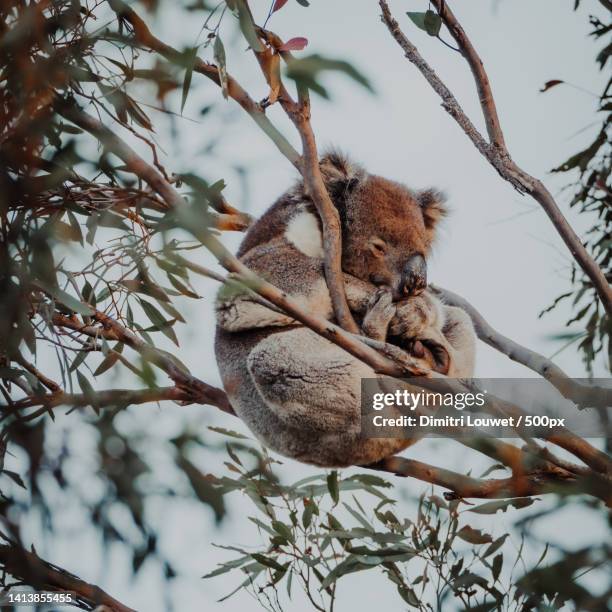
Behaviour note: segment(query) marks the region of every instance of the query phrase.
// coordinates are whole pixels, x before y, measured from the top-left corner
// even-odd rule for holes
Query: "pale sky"
[[[310,41],[306,51],[349,60],[370,78],[376,92],[373,96],[343,76],[329,76],[325,82],[332,95],[331,103],[313,95],[313,125],[320,147],[339,146],[372,172],[400,181],[415,189],[434,185],[446,191],[453,213],[446,222],[429,269],[430,280],[469,299],[500,332],[548,356],[558,348],[545,337],[563,330],[569,311],[562,309],[539,321],[536,314],[567,288],[568,252],[540,207],[504,183],[440,106],[440,100],[406,59],[379,19],[378,3],[352,0],[312,0],[308,10],[291,0],[268,25],[283,37],[306,36]],[[577,15],[570,0],[452,2],[451,5],[483,58],[491,81],[508,146],[516,162],[546,183],[555,195],[567,180],[547,173],[589,142],[593,135],[596,98],[582,90],[561,86],[543,95],[538,91],[544,82],[557,77],[592,92],[600,92],[602,80],[593,60],[598,48],[588,37],[588,10],[598,11],[597,2],[585,2]],[[194,88],[186,104],[184,116],[198,119],[201,107],[212,101],[225,107],[222,126],[216,113],[200,124],[177,120],[178,146],[172,145],[161,116],[158,141],[167,147],[166,167],[173,171],[196,171],[213,181],[223,176],[228,184],[225,194],[232,203],[258,216],[293,182],[296,172],[236,104],[224,102],[217,87],[194,74]],[[234,588],[241,579],[236,573],[209,582],[198,579],[220,560],[233,558],[210,544],[246,544],[258,542],[258,532],[244,519],[245,502],[234,495],[228,499],[229,517],[217,530],[210,513],[176,501],[171,507],[152,501],[150,520],[160,526],[160,543],[186,577],[174,581],[170,595],[181,611],[217,609],[214,601]],[[34,527],[29,534],[42,555],[98,584],[125,603],[139,609],[155,612],[164,610],[157,573],[145,567],[134,584],[130,584],[130,560],[117,548],[103,561],[97,541],[66,508],[65,523],[74,527],[72,536],[46,541]],[[425,0],[390,2],[399,24],[458,98],[474,122],[484,130],[471,74],[463,58],[413,26],[404,11],[427,9]],[[124,431],[144,430],[149,437],[142,451],[156,458],[155,442],[170,438],[185,417],[199,428],[214,424],[247,432],[239,421],[209,408],[163,406],[162,410],[135,406],[117,419]],[[214,283],[201,282],[198,287],[206,299],[184,303],[187,325],[175,328],[183,344],[178,355],[202,380],[219,385],[212,345]],[[343,612],[366,600],[390,611],[400,607],[392,585],[371,571],[342,579],[337,610]],[[576,512],[546,524],[540,535],[571,547],[584,546],[600,537],[604,526]],[[228,69],[257,100],[267,93],[250,54],[231,44],[234,23],[226,16],[221,32],[228,49]],[[202,24],[193,14],[168,11],[151,23],[153,31],[172,46],[192,45]],[[456,444],[425,442],[407,452],[420,460],[453,466],[461,472],[483,464]],[[527,377],[532,373],[481,344],[478,351],[477,377]],[[575,352],[568,350],[555,359],[572,376],[584,376],[584,369]],[[486,518],[482,526],[498,534],[520,516],[511,513]],[[227,612],[253,609],[254,602],[243,592],[217,607]],[[282,469],[288,481],[312,473],[315,469],[286,460]],[[206,471],[222,473],[222,455],[202,452],[200,459]],[[278,107],[268,113],[297,147],[298,139]],[[398,484],[396,496],[403,490],[417,496],[426,487],[421,483],[405,479]],[[251,0],[256,19],[267,13],[268,1]],[[246,189],[232,165],[244,165],[250,170]],[[216,138],[221,142],[214,158],[203,151]],[[235,249],[241,236],[226,235],[223,242]],[[176,112],[180,107],[180,91],[171,99]],[[577,520],[584,524],[581,531],[566,528]],[[160,454],[160,479],[168,471]],[[585,223],[569,215],[579,232]],[[211,265],[211,259],[203,255],[201,264]],[[561,196],[559,202],[565,211],[567,199]]]

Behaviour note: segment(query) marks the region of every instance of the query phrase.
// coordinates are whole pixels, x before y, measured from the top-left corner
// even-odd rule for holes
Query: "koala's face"
[[[395,300],[421,293],[427,286],[427,260],[435,234],[436,224],[445,214],[442,197],[437,192],[429,191],[413,194],[400,184],[375,176],[370,176],[354,187],[343,211],[343,269],[350,274],[381,287],[388,287],[392,292]]]

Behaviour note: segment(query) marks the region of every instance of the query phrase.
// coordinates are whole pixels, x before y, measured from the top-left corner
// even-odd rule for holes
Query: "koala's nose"
[[[424,257],[420,254],[415,254],[410,257],[406,263],[402,275],[402,281],[400,291],[403,296],[416,296],[423,292],[427,286],[427,265]]]

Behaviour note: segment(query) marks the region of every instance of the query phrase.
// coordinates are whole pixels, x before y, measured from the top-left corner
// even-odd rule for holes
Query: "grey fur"
[[[360,434],[360,379],[377,377],[372,369],[338,347],[282,313],[265,307],[246,293],[220,293],[217,303],[216,355],[224,385],[234,409],[252,431],[267,446],[288,457],[322,466],[343,466],[372,463],[408,447],[413,441],[402,439],[361,439]],[[443,304],[428,292],[399,304],[391,303],[391,294],[370,283],[371,277],[384,268],[390,286],[395,280],[407,256],[415,252],[427,253],[434,238],[435,223],[444,213],[443,202],[434,190],[415,195],[403,186],[369,174],[336,152],[322,159],[321,166],[326,185],[340,213],[343,235],[343,265],[348,302],[366,335],[383,341],[391,333],[401,340],[423,339],[438,343],[448,351],[451,375],[466,377],[473,373],[475,336],[471,323],[464,311]],[[298,301],[304,309],[331,320],[334,314],[324,277],[322,251],[318,256],[317,237],[311,235],[313,224],[308,214],[317,214],[300,182],[277,201],[249,230],[238,252],[241,261]],[[390,249],[380,261],[369,255],[368,246],[374,232]]]

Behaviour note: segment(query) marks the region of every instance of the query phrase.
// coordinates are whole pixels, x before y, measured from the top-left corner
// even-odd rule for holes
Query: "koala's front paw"
[[[412,297],[402,301],[397,304],[396,313],[389,326],[389,334],[394,337],[407,339],[419,337],[425,329],[435,327],[438,313],[434,303],[424,294],[417,297]]]
[[[448,375],[451,361],[449,353],[446,347],[440,343],[432,339],[415,339],[399,345],[409,352],[413,357],[423,360],[428,368],[444,375]]]
[[[385,341],[387,337],[387,332],[391,321],[395,315],[396,311],[396,307],[392,300],[392,295],[390,291],[386,290],[378,290],[372,296],[368,304],[367,311],[362,323],[362,330],[365,335],[373,339],[380,341]]]

